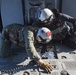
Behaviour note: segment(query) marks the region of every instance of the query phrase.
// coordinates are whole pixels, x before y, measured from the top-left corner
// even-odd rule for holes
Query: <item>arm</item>
[[[32,31],[30,30],[26,30],[28,31],[24,31],[24,35],[25,39],[24,37],[25,41],[25,45],[26,51],[29,57],[35,61],[35,63],[36,61],[38,65],[42,67],[43,67],[43,70],[44,68],[47,72],[51,72],[52,71],[52,67],[51,64],[47,63],[49,62],[44,62],[38,54],[34,46],[34,35]]]
[[[73,21],[76,19],[66,14],[62,13],[60,13],[60,16],[64,19],[62,20],[67,21],[73,23]]]
[[[27,32],[26,30],[24,34],[25,40],[25,44],[26,52],[27,52],[29,57],[35,61],[37,62],[40,58],[40,57],[36,51],[35,47],[34,46],[34,35],[32,31],[31,30],[27,30]]]
[[[73,28],[74,33],[76,30],[76,19],[75,18],[63,13],[58,13],[60,12],[56,9],[52,9],[52,11],[57,19],[59,16],[63,21],[70,22]]]
[[[63,19],[65,21],[72,23],[74,30],[75,32],[76,30],[76,19],[75,18],[70,16],[66,14],[60,13],[60,15]]]
[[[52,11],[57,19],[59,16],[62,17],[62,18],[64,21],[73,22],[75,18],[72,17],[68,15],[63,13],[59,13],[59,11],[57,9],[53,8]]]

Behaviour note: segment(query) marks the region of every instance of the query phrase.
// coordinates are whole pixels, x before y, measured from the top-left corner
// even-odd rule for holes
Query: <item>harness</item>
[[[60,33],[64,30],[63,29],[67,28],[67,26],[66,21],[63,26],[59,27],[52,31],[52,35],[53,33],[54,35],[58,33]]]
[[[67,24],[66,21],[63,23],[64,24],[60,26],[53,30],[52,31],[54,41],[55,40],[59,40],[57,41],[63,40],[66,36],[66,35],[70,33],[70,28]]]

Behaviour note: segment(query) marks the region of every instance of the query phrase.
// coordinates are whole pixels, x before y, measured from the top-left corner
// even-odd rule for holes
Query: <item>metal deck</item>
[[[64,75],[60,73],[65,70],[66,71],[67,71],[69,75],[76,75],[76,50],[74,49],[69,48],[59,44],[56,44],[56,48],[58,59],[53,58],[51,59],[43,59],[43,61],[47,61],[52,64],[54,68],[52,72],[49,74],[48,74],[43,70],[41,68],[34,64],[29,63],[30,61],[29,57],[28,59],[27,56],[26,51],[23,49],[14,45],[12,49],[12,51],[9,57],[5,58],[1,58],[0,56],[0,75]],[[66,73],[65,75],[67,75]]]

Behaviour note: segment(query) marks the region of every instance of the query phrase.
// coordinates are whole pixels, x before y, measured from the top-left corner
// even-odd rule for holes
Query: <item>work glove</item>
[[[41,67],[45,70],[47,71],[45,72],[51,73],[52,69],[53,69],[51,65],[52,64],[50,64],[47,62],[43,62],[41,65]]]

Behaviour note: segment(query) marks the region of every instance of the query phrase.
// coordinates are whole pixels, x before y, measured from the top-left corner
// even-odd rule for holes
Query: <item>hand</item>
[[[45,62],[41,60],[39,60],[38,63],[42,68],[46,70],[46,72],[51,73],[52,69],[53,69],[51,65],[52,64],[50,64],[47,62]]]
[[[51,64],[50,64],[47,62],[43,62],[41,66],[42,68],[46,70],[46,72],[50,73],[51,72],[53,68],[52,68]]]

